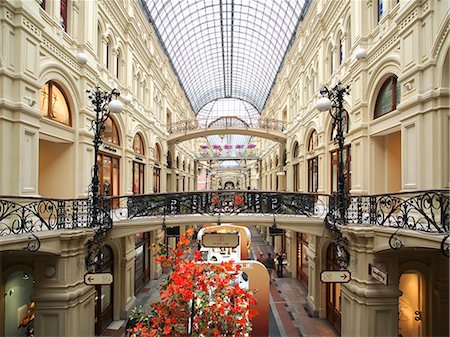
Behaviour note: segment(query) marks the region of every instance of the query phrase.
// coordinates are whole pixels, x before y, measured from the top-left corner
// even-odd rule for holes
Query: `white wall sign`
[[[388,273],[370,264],[369,265],[369,275],[370,275],[375,279],[383,284],[387,286],[388,284]]]

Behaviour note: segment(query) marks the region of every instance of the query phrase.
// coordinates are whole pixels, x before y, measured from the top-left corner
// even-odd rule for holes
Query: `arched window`
[[[295,142],[295,144],[293,154],[294,158],[297,158],[299,156],[299,152],[300,150],[298,142]]]
[[[112,61],[112,56],[111,58],[112,50],[112,42],[110,37],[108,37],[106,43],[105,63],[107,69],[110,69]]]
[[[140,134],[136,134],[133,141],[133,149],[136,154],[139,154],[144,155],[144,143],[141,135]]]
[[[377,5],[377,20],[380,21],[382,19],[384,12],[383,0],[378,0]]]
[[[400,102],[400,86],[396,77],[397,76],[393,75],[387,79],[383,84],[379,92],[376,102],[374,118],[377,118],[395,110],[396,110],[397,106]]]
[[[67,0],[60,0],[60,22],[65,32],[67,32],[68,18],[68,7]]]
[[[167,166],[168,168],[172,168],[172,155],[170,151],[168,151],[167,154]]]
[[[118,128],[115,122],[110,118],[108,118],[105,123],[105,129],[104,129],[102,137],[103,141],[113,144],[118,145],[120,145],[120,140]]]
[[[102,30],[100,24],[98,25],[97,34],[97,55],[100,61],[102,58],[102,51],[103,37]]]
[[[45,117],[59,122],[71,126],[71,116],[69,106],[67,102],[66,98],[61,88],[53,81],[49,81],[44,85],[40,91],[39,98],[39,104],[41,112],[43,113]]]
[[[118,49],[116,54],[115,57],[115,76],[117,79],[121,79],[120,73],[121,53],[119,49]]]
[[[346,110],[343,110],[342,115],[342,121],[343,131],[344,135],[348,133],[350,126],[349,122],[349,118],[348,114]],[[334,124],[332,130],[330,134],[330,141],[334,141],[336,137],[337,131],[337,124]]]
[[[156,144],[155,151],[155,161],[159,163],[161,162],[161,149],[159,144]]]
[[[144,159],[136,155],[135,159],[137,160],[133,160],[133,194],[143,194],[145,186],[145,165],[142,161]],[[145,149],[144,143],[141,134],[136,134],[133,141],[133,148],[134,152],[138,155],[144,155]]]
[[[308,159],[308,192],[317,192],[318,190],[318,155],[315,155],[315,156]],[[318,137],[317,133],[314,129],[309,138],[308,145],[308,152],[313,151],[317,148],[318,144]]]
[[[300,178],[299,176],[300,172],[299,163],[297,159],[294,163],[293,168],[293,191],[299,191],[300,187]],[[294,148],[293,153],[294,160],[298,158],[300,153],[300,149],[297,141],[296,140]]]
[[[318,145],[318,136],[316,131],[314,129],[309,138],[308,145],[308,151],[311,151],[315,150]]]
[[[154,193],[159,193],[161,190],[161,169],[159,165],[160,165],[162,159],[161,156],[161,149],[159,144],[155,144],[155,165],[153,169],[153,189]],[[169,165],[169,161],[170,151],[168,154],[168,167],[170,167]]]
[[[339,65],[341,65],[343,60],[344,55],[343,44],[342,37],[340,37],[339,40]]]

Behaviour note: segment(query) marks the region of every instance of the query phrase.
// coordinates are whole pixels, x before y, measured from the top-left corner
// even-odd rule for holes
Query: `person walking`
[[[283,276],[283,269],[284,253],[283,253],[280,251],[279,251],[276,256],[277,266],[277,276],[278,278],[282,278]]]
[[[267,262],[267,268],[269,272],[270,281],[272,281],[275,264],[275,261],[271,254],[272,253],[268,253]]]

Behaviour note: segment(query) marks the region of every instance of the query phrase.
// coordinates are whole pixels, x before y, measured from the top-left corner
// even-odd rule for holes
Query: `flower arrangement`
[[[212,196],[211,200],[211,204],[214,206],[219,206],[220,204],[220,199],[219,195],[216,194]]]
[[[244,197],[241,195],[236,195],[234,198],[234,205],[237,206],[242,206],[244,203]]]
[[[255,310],[250,309],[250,305],[255,303],[253,295],[249,290],[240,287],[236,279],[240,266],[231,261],[218,264],[214,263],[202,263],[202,254],[197,250],[192,252],[189,246],[194,231],[191,229],[181,236],[176,248],[168,256],[159,254],[155,261],[160,262],[164,268],[171,268],[171,273],[163,285],[160,293],[161,301],[151,305],[148,321],[141,319],[131,331],[133,337],[168,336],[228,336],[232,337],[247,336],[252,329],[250,319],[257,314]],[[193,252],[193,259],[187,259]]]

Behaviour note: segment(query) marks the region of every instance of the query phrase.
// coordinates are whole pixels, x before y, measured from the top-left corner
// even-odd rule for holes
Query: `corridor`
[[[281,278],[276,277],[270,287],[269,337],[334,337],[339,336],[326,320],[310,317],[306,310],[306,299],[307,293],[298,280],[288,277],[285,271],[285,277]],[[136,296],[136,306],[142,305],[145,310],[150,304],[159,301],[159,286],[167,274],[162,274],[161,278],[148,282],[144,287]],[[251,254],[251,259],[255,259],[261,251],[266,257],[269,252],[274,256],[274,252],[268,243],[261,235],[255,226],[248,226],[252,235]],[[101,336],[114,337],[122,337],[126,336],[125,327],[127,321],[121,320],[112,322]]]

